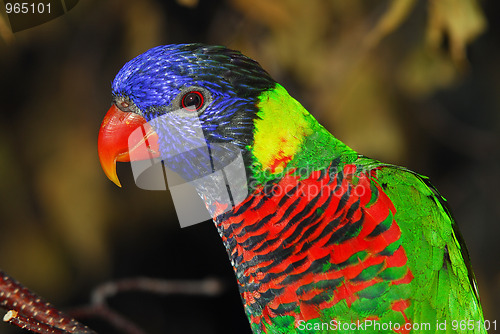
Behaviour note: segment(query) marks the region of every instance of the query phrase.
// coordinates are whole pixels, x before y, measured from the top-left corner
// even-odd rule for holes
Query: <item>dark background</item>
[[[499,1],[452,0],[434,1],[389,1],[337,0],[299,1],[231,0],[223,1],[193,0],[162,1],[108,0],[82,0],[69,13],[40,26],[13,34],[2,11],[0,26],[0,268],[65,310],[86,303],[93,288],[104,281],[140,276],[173,279],[222,278],[228,290],[218,297],[162,296],[140,293],[124,293],[110,300],[111,305],[150,333],[250,333],[227,256],[211,221],[180,229],[168,192],[143,191],[135,187],[129,164],[120,164],[118,172],[124,188],[115,187],[102,173],[97,154],[97,135],[100,123],[110,104],[110,82],[125,62],[156,45],[175,43],[196,42],[227,45],[257,60],[336,136],[361,153],[388,162],[403,165],[428,176],[447,199],[467,243],[476,275],[486,319],[500,321],[500,116],[500,82]],[[90,325],[101,333],[114,333],[103,322],[91,320]],[[21,333],[8,325],[0,324],[0,333]],[[415,5],[405,10],[403,3]]]

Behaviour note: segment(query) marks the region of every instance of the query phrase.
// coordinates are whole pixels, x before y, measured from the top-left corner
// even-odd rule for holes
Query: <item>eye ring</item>
[[[182,96],[181,103],[181,107],[190,111],[196,111],[200,110],[203,106],[205,102],[205,101],[204,97],[202,93],[198,91],[190,91],[186,93]]]

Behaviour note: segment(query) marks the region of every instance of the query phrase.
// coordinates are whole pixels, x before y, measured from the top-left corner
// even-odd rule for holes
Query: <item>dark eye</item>
[[[203,106],[204,102],[204,98],[202,93],[198,91],[192,91],[187,93],[182,97],[181,104],[182,108],[187,109],[191,111],[196,111],[200,109]]]

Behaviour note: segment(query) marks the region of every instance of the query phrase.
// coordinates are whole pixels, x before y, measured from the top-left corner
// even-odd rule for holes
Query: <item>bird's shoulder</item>
[[[470,263],[469,256],[465,243],[445,199],[431,183],[429,178],[403,167],[382,163],[362,157],[359,158],[366,167],[364,173],[369,174],[371,179],[389,199],[395,210],[394,219],[397,223],[401,231],[401,242],[408,258],[408,264],[413,274],[412,291],[414,303],[421,307],[414,307],[414,314],[413,321],[438,321],[445,319],[449,321],[482,321],[482,313],[474,276]]]

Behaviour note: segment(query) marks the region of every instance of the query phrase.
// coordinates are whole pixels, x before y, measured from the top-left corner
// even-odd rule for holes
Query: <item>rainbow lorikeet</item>
[[[164,164],[191,181],[203,173],[201,159],[194,149],[185,154],[182,148],[190,140],[191,118],[199,122],[204,143],[209,149],[212,170],[237,156],[242,158],[244,176],[234,187],[243,189],[243,198],[226,203],[220,202],[214,190],[204,182],[198,183],[197,190],[211,212],[235,272],[245,311],[254,333],[318,333],[335,331],[341,333],[484,333],[482,311],[465,244],[443,198],[425,177],[402,167],[386,164],[360,155],[332,135],[256,62],[238,52],[221,47],[198,44],[157,46],[130,61],[120,71],[112,83],[113,103],[101,126],[98,145],[101,163],[107,176],[119,186],[115,162],[168,156]],[[130,134],[140,126],[145,130],[135,145],[129,143]],[[179,112],[183,115],[154,124],[152,120]]]

